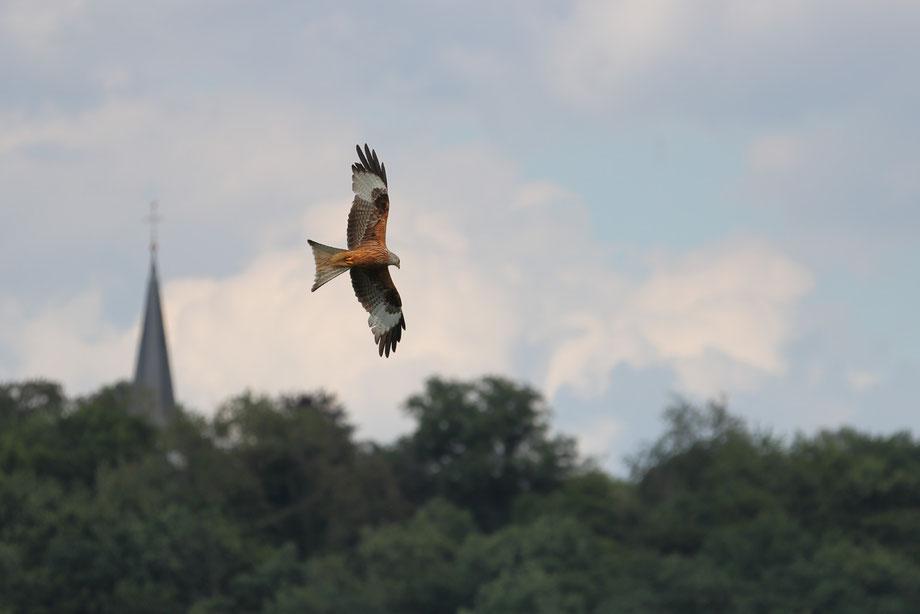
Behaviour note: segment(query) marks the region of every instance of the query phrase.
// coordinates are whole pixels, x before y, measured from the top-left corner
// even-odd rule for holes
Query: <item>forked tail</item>
[[[333,256],[346,250],[320,244],[312,240],[307,240],[312,249],[316,265],[315,281],[310,291],[314,291],[329,281],[348,270],[347,266],[335,266],[330,262]]]

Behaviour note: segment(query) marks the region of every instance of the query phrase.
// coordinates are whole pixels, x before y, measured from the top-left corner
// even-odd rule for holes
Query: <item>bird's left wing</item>
[[[401,339],[402,330],[406,329],[401,299],[386,267],[372,269],[354,268],[350,269],[353,288],[358,299],[369,314],[368,322],[379,348],[379,354],[389,356],[391,351],[395,352],[396,346]]]
[[[364,153],[358,145],[356,148],[360,162],[352,165],[352,188],[355,195],[348,219],[347,236],[348,249],[354,249],[365,240],[372,239],[385,246],[386,225],[389,207],[386,172],[385,166],[379,162],[376,152],[372,150],[365,144]]]

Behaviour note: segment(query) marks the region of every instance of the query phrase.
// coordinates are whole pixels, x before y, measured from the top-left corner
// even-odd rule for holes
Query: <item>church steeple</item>
[[[151,226],[150,253],[150,267],[143,323],[139,344],[134,382],[135,393],[134,410],[145,415],[157,426],[162,427],[172,422],[176,412],[172,384],[165,330],[162,313],[156,263],[157,244],[156,239],[156,224],[160,218],[156,213],[157,203],[152,201],[150,215],[146,218]]]

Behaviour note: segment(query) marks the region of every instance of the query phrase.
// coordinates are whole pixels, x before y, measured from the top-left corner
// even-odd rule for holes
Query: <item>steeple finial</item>
[[[158,204],[155,200],[150,202],[150,212],[144,219],[150,226],[150,246],[151,259],[155,258],[157,249],[157,241],[156,226],[162,218],[157,212]]]

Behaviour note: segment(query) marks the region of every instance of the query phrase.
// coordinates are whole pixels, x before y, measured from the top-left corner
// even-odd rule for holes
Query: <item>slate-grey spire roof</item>
[[[134,382],[134,410],[147,416],[153,424],[162,427],[170,423],[176,414],[166,337],[161,305],[156,263],[156,242],[152,233],[151,244],[151,263],[146,298],[143,325],[140,338]],[[150,218],[152,222],[157,219],[153,211]]]

